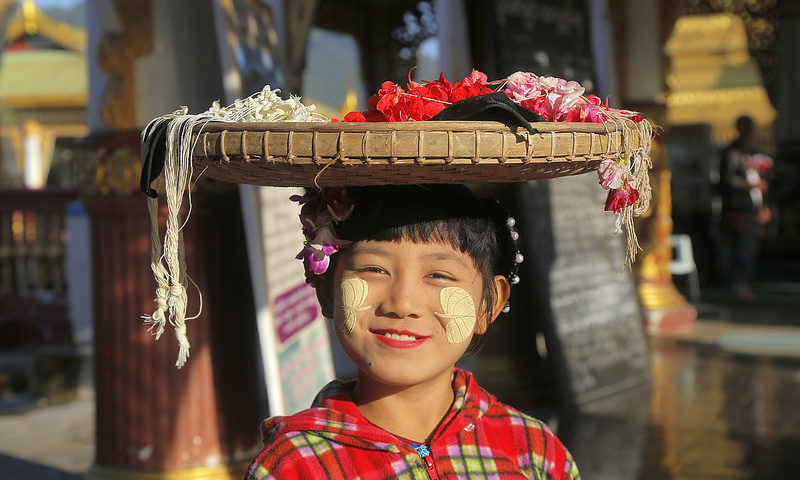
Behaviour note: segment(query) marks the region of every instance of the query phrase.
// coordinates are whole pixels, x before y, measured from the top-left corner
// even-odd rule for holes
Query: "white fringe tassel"
[[[188,361],[190,346],[187,331],[186,322],[198,317],[202,311],[202,296],[200,290],[187,274],[187,270],[182,230],[191,212],[191,196],[190,185],[193,171],[191,159],[191,138],[194,128],[209,121],[237,122],[242,121],[327,121],[327,117],[314,113],[314,107],[301,104],[297,96],[284,100],[277,95],[278,91],[266,88],[228,107],[220,107],[218,102],[214,102],[209,110],[198,115],[189,115],[187,106],[151,121],[142,132],[142,160],[154,146],[153,134],[156,128],[166,122],[166,152],[163,173],[165,195],[168,209],[166,228],[163,240],[163,253],[158,221],[158,199],[149,198],[148,205],[151,229],[151,267],[156,283],[155,312],[140,316],[157,341],[163,333],[167,322],[174,328],[179,347],[176,367],[181,368]],[[188,299],[187,292],[187,282],[191,282],[197,289],[200,300],[198,313],[190,318],[186,317]],[[184,195],[188,198],[189,207],[185,219],[181,218],[180,211]]]
[[[143,154],[150,150],[152,139],[150,135],[154,128],[163,123],[168,122],[166,135],[167,139],[165,161],[163,173],[165,195],[168,209],[166,229],[163,242],[163,255],[158,228],[158,199],[149,199],[148,205],[151,227],[151,265],[157,285],[156,292],[156,309],[153,315],[143,315],[144,322],[150,325],[149,330],[158,340],[163,332],[167,321],[174,328],[179,345],[179,354],[175,365],[180,369],[189,357],[190,346],[186,332],[187,288],[187,278],[182,229],[184,224],[179,215],[184,195],[187,193],[192,172],[190,148],[192,130],[197,123],[209,119],[209,115],[188,115],[186,106],[170,115],[153,120],[143,131]],[[191,211],[191,198],[188,194],[189,204],[189,214]]]

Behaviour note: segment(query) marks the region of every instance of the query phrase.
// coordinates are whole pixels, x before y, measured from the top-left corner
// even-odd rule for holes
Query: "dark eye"
[[[430,278],[446,280],[454,281],[455,279],[448,275],[439,272],[435,272],[427,275],[428,278]]]
[[[356,270],[357,272],[366,273],[373,273],[384,274],[388,273],[386,270],[380,267],[374,266],[370,266],[368,267],[363,267]]]

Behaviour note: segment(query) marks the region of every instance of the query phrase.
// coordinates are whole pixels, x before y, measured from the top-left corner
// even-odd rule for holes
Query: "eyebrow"
[[[356,246],[353,250],[353,254],[364,254],[383,255],[387,255],[390,253],[385,249],[381,248],[380,246],[374,245],[365,245],[361,244]]]
[[[457,263],[465,267],[468,266],[461,257],[453,253],[445,251],[445,252],[440,251],[427,254],[423,257],[427,260],[432,261],[452,261]]]
[[[455,262],[465,267],[469,265],[459,256],[454,253],[447,251],[438,251],[425,254],[423,258],[428,261],[450,261]],[[386,256],[390,255],[389,251],[377,245],[366,244],[368,245],[360,244],[353,249],[353,255],[357,254],[362,255],[372,254],[373,255]]]

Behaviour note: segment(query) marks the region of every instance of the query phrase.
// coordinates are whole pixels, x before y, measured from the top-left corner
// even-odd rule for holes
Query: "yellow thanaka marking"
[[[460,343],[468,339],[474,331],[477,319],[475,303],[472,297],[465,289],[458,287],[444,287],[440,293],[440,303],[444,313],[435,312],[435,315],[440,318],[449,320],[445,327],[448,342],[453,344]]]
[[[368,283],[363,279],[356,277],[351,277],[343,280],[340,285],[339,292],[339,297],[336,303],[336,307],[334,318],[334,323],[337,330],[341,332],[352,333],[355,327],[357,320],[357,313],[371,308],[371,306],[363,306],[368,294]]]

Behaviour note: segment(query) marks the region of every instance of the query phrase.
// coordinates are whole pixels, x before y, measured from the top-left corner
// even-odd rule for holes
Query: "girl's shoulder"
[[[501,402],[490,396],[492,401],[482,417],[482,423],[493,430],[499,435],[506,435],[517,440],[521,438],[531,445],[544,447],[553,444],[563,447],[553,432],[544,421],[524,413],[517,409]]]
[[[310,445],[313,440],[308,437],[308,433],[303,431],[291,431],[272,436],[249,466],[246,478],[248,480],[265,480],[275,478],[287,479],[304,478],[304,456],[301,450],[302,445]]]
[[[520,468],[524,471],[528,469],[544,473],[546,478],[559,478],[576,480],[580,478],[576,465],[569,451],[545,422],[501,402],[489,395],[492,400],[481,420],[481,425],[486,435],[493,446],[501,448],[518,459]]]

